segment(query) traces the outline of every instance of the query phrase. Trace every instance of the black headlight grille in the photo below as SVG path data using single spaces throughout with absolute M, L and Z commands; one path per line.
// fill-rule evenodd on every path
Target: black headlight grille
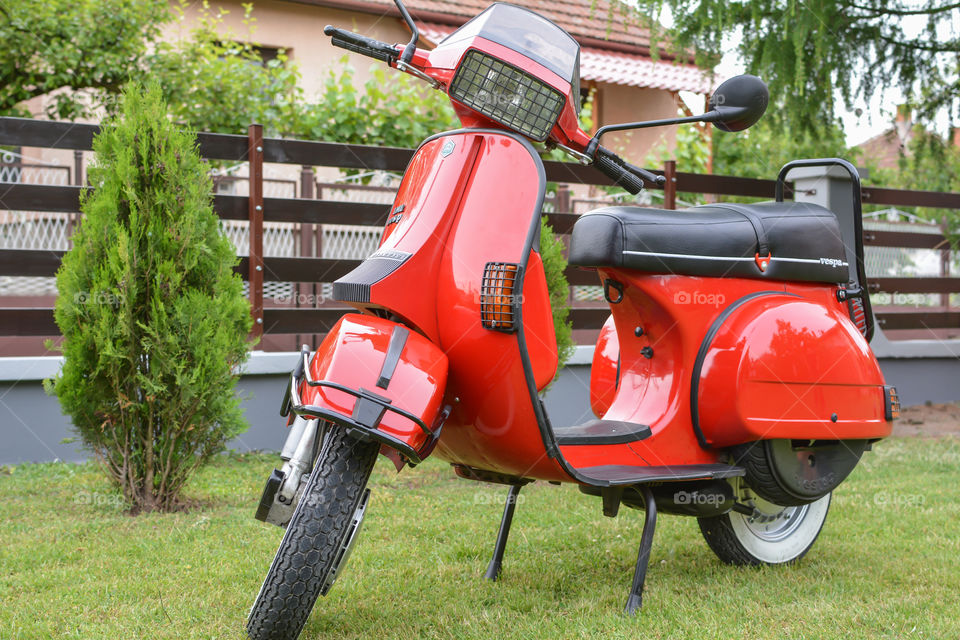
M 450 93 L 452 98 L 490 118 L 526 136 L 538 141 L 545 140 L 558 118 L 564 103 L 564 97 L 560 92 L 519 69 L 476 50 L 470 50 L 465 55 L 451 84 Z

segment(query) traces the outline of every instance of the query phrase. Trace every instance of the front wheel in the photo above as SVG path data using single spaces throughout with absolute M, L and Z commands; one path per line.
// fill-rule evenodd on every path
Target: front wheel
M 378 454 L 379 444 L 361 442 L 347 435 L 343 429 L 335 428 L 325 439 L 316 464 L 249 615 L 246 631 L 252 640 L 295 640 L 299 635 L 319 595 L 325 595 L 345 564 L 360 527 L 369 494 L 366 486 Z
M 769 565 L 784 564 L 796 561 L 803 557 L 815 542 L 824 524 L 829 508 L 831 493 L 808 504 L 793 506 L 778 505 L 761 498 L 740 482 L 735 482 L 735 493 L 741 503 L 752 509 L 751 514 L 732 511 L 719 516 L 698 518 L 700 529 L 711 550 L 725 563 L 739 565 Z

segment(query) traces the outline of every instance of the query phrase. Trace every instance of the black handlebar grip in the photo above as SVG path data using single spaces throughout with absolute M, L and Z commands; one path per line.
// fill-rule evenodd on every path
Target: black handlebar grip
M 626 168 L 625 162 L 615 154 L 602 147 L 598 148 L 593 164 L 596 168 L 614 181 L 616 185 L 621 187 L 633 195 L 640 193 L 644 187 L 644 180 Z
M 331 37 L 331 43 L 335 46 L 390 63 L 394 61 L 399 55 L 394 46 L 365 36 L 327 25 L 324 29 L 324 34 Z

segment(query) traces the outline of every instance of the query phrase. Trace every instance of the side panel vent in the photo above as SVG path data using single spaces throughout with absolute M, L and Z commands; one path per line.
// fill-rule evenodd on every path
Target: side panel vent
M 371 255 L 353 270 L 333 283 L 333 296 L 335 300 L 343 302 L 355 302 L 366 303 L 370 301 L 370 287 L 387 276 L 401 266 L 412 254 L 395 250 L 380 250 Z

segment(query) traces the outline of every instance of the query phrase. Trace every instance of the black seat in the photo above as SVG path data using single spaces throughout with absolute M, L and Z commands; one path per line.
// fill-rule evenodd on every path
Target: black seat
M 765 203 L 761 204 L 720 204 L 699 206 L 684 210 L 664 210 L 622 206 L 602 208 L 581 216 L 572 230 L 569 264 L 589 267 L 616 267 L 650 272 L 719 277 L 723 276 L 841 283 L 851 279 L 837 217 L 826 208 L 807 203 Z

